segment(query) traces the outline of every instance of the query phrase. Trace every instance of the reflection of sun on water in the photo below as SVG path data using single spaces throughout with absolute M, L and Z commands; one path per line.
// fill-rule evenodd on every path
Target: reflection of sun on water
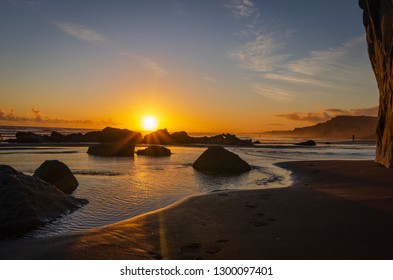
M 144 116 L 142 120 L 142 128 L 146 131 L 155 131 L 158 127 L 158 123 L 157 119 L 153 116 Z

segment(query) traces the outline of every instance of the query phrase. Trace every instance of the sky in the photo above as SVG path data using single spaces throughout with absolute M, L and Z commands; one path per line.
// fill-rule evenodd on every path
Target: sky
M 108 126 L 140 130 L 143 116 L 151 115 L 156 117 L 160 127 L 172 131 L 241 133 L 291 129 L 325 121 L 337 115 L 377 115 L 378 90 L 368 57 L 361 11 L 356 0 L 215 0 L 143 0 L 84 1 L 32 0 L 0 0 L 0 125 L 25 125 L 102 128 Z

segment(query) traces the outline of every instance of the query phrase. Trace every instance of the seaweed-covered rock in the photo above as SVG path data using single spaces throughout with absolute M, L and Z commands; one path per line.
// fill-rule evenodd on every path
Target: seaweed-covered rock
M 76 189 L 79 184 L 77 180 L 70 170 L 66 164 L 57 160 L 46 160 L 40 167 L 35 170 L 34 175 L 42 180 L 51 184 L 55 186 L 60 190 L 68 194 L 72 193 Z
M 142 150 L 139 150 L 135 153 L 137 153 L 137 155 L 143 155 L 147 156 L 160 157 L 169 156 L 171 155 L 171 151 L 169 149 L 162 146 L 150 146 Z
M 79 199 L 71 196 L 59 190 L 54 186 L 34 176 L 29 176 L 17 171 L 11 167 L 6 165 L 0 165 L 0 237 L 4 237 L 11 234 L 22 234 L 28 231 L 36 228 L 61 216 L 69 213 L 88 203 L 86 199 Z
M 220 146 L 214 146 L 209 148 L 194 162 L 193 167 L 198 170 L 206 173 L 223 174 L 237 174 L 250 171 L 251 169 L 250 165 L 242 159 L 237 155 L 231 152 Z

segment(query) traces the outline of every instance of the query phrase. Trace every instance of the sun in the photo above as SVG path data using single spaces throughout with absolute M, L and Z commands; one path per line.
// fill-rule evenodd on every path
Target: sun
M 143 116 L 141 124 L 142 124 L 142 128 L 146 131 L 155 131 L 158 127 L 158 123 L 157 119 L 153 116 Z

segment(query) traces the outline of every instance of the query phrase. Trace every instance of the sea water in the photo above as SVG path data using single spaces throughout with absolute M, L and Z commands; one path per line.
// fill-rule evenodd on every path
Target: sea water
M 227 149 L 237 154 L 252 166 L 252 171 L 236 176 L 216 176 L 204 174 L 193 169 L 192 164 L 203 152 L 207 147 L 185 147 L 169 146 L 173 153 L 170 157 L 156 158 L 135 155 L 135 158 L 106 158 L 93 156 L 86 153 L 87 147 L 18 146 L 0 145 L 0 164 L 7 164 L 28 175 L 32 175 L 37 167 L 45 160 L 57 159 L 67 164 L 77 178 L 79 185 L 73 195 L 80 198 L 88 199 L 90 203 L 70 214 L 66 215 L 30 233 L 25 237 L 45 237 L 63 234 L 74 233 L 107 225 L 161 208 L 188 196 L 222 190 L 239 190 L 269 188 L 286 187 L 291 184 L 290 172 L 275 165 L 278 162 L 293 160 L 316 160 L 333 159 L 372 160 L 375 155 L 375 146 L 371 144 L 327 144 L 321 143 L 314 147 L 303 147 L 278 141 L 274 141 L 253 147 L 231 147 Z

